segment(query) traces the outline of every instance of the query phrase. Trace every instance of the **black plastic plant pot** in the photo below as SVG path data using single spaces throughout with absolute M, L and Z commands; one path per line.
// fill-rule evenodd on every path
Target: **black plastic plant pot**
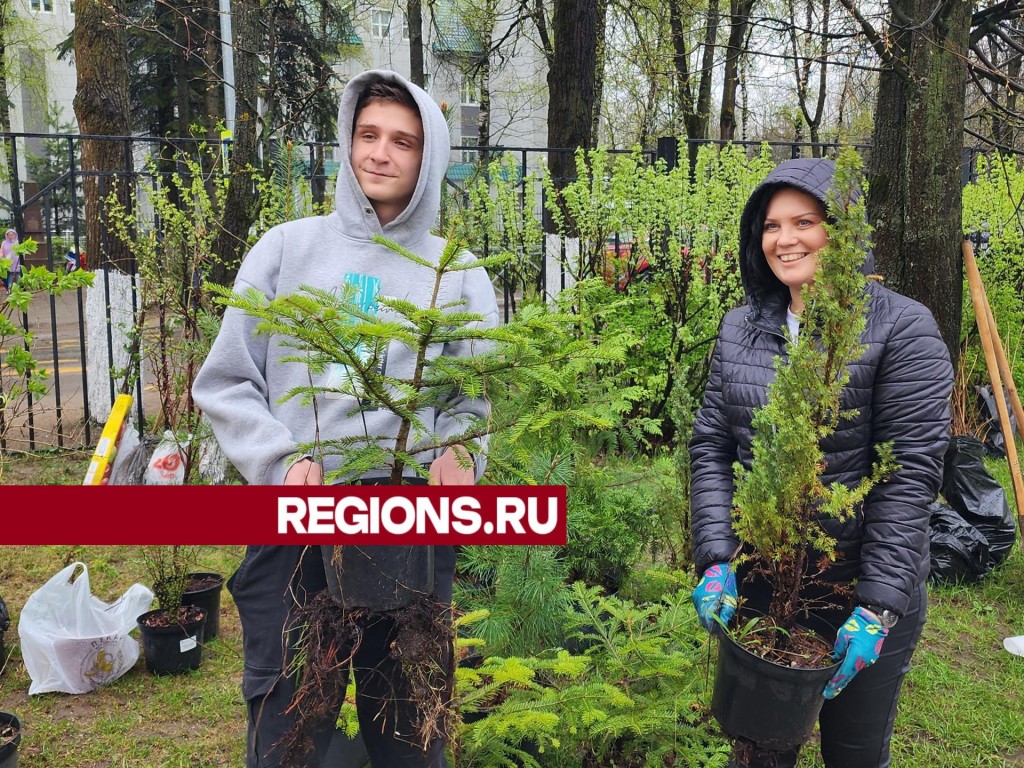
M 328 589 L 335 602 L 347 609 L 361 608 L 376 611 L 388 611 L 403 608 L 418 598 L 432 595 L 434 588 L 434 548 L 430 546 L 338 546 L 324 545 L 321 550 L 326 572 Z
M 182 604 L 200 607 L 206 611 L 206 623 L 204 633 L 204 641 L 209 641 L 218 637 L 219 633 L 220 603 L 224 577 L 219 574 L 203 572 L 197 572 L 186 575 L 190 583 L 206 583 L 210 585 L 199 588 L 188 590 L 182 595 Z
M 165 675 L 176 674 L 199 668 L 202 658 L 202 648 L 204 641 L 204 631 L 207 618 L 206 612 L 202 611 L 199 619 L 182 624 L 172 623 L 168 626 L 150 626 L 145 623 L 148 617 L 163 613 L 160 609 L 142 614 L 137 618 L 146 665 L 150 672 L 157 675 Z
M 18 762 L 18 749 L 21 739 L 21 724 L 18 718 L 10 713 L 0 711 L 0 768 L 17 768 Z M 5 737 L 4 733 L 11 729 L 15 732 L 13 738 Z
M 745 739 L 766 750 L 787 750 L 805 743 L 811 736 L 824 701 L 823 690 L 838 668 L 838 663 L 819 669 L 793 668 L 765 660 L 745 649 L 725 632 L 719 634 L 719 649 L 712 703 L 712 713 L 725 733 L 733 738 Z

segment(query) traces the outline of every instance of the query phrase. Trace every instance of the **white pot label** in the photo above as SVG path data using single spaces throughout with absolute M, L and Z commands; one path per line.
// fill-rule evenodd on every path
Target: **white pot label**
M 197 647 L 197 643 L 196 636 L 191 636 L 186 638 L 185 638 L 180 641 L 180 652 L 185 653 Z

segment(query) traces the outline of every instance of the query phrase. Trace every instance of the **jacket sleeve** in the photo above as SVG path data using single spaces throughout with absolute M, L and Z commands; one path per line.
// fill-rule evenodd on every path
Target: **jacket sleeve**
M 435 419 L 435 432 L 438 438 L 445 440 L 457 435 L 472 427 L 474 422 L 489 418 L 491 406 L 486 397 L 469 397 L 459 389 L 453 389 L 449 398 L 437 412 Z M 465 303 L 459 310 L 476 314 L 483 318 L 476 324 L 482 328 L 493 328 L 497 326 L 498 310 L 493 286 L 485 269 L 478 267 L 464 272 L 462 297 Z M 457 357 L 468 358 L 487 351 L 487 345 L 480 341 L 462 341 L 446 345 L 442 353 L 445 357 Z M 486 436 L 476 440 L 479 449 L 475 457 L 475 480 L 479 481 L 486 467 L 486 452 L 488 440 Z
M 689 448 L 691 467 L 691 526 L 693 558 L 699 576 L 710 564 L 730 560 L 737 549 L 739 541 L 732 527 L 731 513 L 734 489 L 733 465 L 737 458 L 737 443 L 727 419 L 722 394 L 722 370 L 721 337 L 712 352 L 711 368 L 702 406 L 697 412 Z
M 914 302 L 899 315 L 886 342 L 875 380 L 873 402 L 873 440 L 877 443 L 892 442 L 897 469 L 889 479 L 871 490 L 863 506 L 864 521 L 860 573 L 855 589 L 855 601 L 889 608 L 902 615 L 906 610 L 912 593 L 927 568 L 929 547 L 928 526 L 930 517 L 929 506 L 936 497 L 942 481 L 943 459 L 948 445 L 950 425 L 950 398 L 953 376 L 948 350 L 928 309 Z
M 250 484 L 281 484 L 298 446 L 291 431 L 273 415 L 266 375 L 269 337 L 255 334 L 257 320 L 234 308 L 227 308 L 219 332 L 193 386 L 193 397 L 211 423 L 215 436 L 228 458 Z M 273 297 L 272 282 L 259 267 L 260 263 L 276 262 L 267 234 L 252 250 L 246 258 L 234 287 L 236 294 L 254 287 Z

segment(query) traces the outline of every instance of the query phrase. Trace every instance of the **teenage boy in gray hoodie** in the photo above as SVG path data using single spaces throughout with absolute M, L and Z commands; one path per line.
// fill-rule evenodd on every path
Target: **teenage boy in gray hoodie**
M 425 92 L 391 71 L 368 71 L 350 80 L 342 95 L 339 113 L 340 143 L 348 158 L 339 169 L 333 214 L 285 223 L 268 231 L 244 258 L 234 287 L 237 293 L 253 286 L 271 298 L 297 292 L 303 283 L 332 291 L 344 283 L 359 286 L 362 307 L 373 310 L 378 294 L 427 305 L 435 273 L 372 241 L 379 233 L 426 259 L 438 259 L 445 241 L 429 233 L 437 218 L 450 149 L 449 127 L 439 107 Z M 298 458 L 298 444 L 317 438 L 396 435 L 399 418 L 381 409 L 351 416 L 356 402 L 343 397 L 319 399 L 317 413 L 294 398 L 281 403 L 280 398 L 295 386 L 309 386 L 310 370 L 298 363 L 281 361 L 290 351 L 255 331 L 256 320 L 231 307 L 193 388 L 194 399 L 210 419 L 220 446 L 250 484 L 318 485 L 338 463 L 338 457 Z M 249 708 L 247 768 L 278 766 L 282 755 L 277 743 L 295 721 L 286 711 L 295 689 L 295 680 L 285 672 L 292 632 L 285 631 L 297 608 L 326 587 L 319 547 L 251 546 L 228 584 L 242 620 L 244 657 L 243 692 Z M 444 766 L 442 742 L 434 743 L 425 751 L 413 741 L 412 708 L 391 694 L 401 663 L 388 658 L 394 624 L 383 620 L 367 627 L 354 660 L 360 730 L 374 767 Z M 457 309 L 482 315 L 487 326 L 497 324 L 495 293 L 483 267 L 444 275 L 438 304 L 461 302 Z M 432 415 L 435 435 L 451 438 L 488 413 L 487 401 L 454 392 L 448 406 Z M 483 471 L 481 458 L 468 468 L 449 450 L 421 452 L 434 484 L 472 484 Z M 435 595 L 443 604 L 451 601 L 455 555 L 452 547 L 435 548 Z M 413 352 L 393 342 L 384 361 L 388 373 L 401 376 L 412 371 Z M 330 720 L 316 729 L 314 751 L 306 765 L 322 766 L 334 728 Z M 471 356 L 474 351 L 469 343 L 430 350 L 432 355 Z M 385 483 L 390 468 L 382 466 L 378 472 L 346 482 Z M 325 385 L 336 372 L 328 370 L 320 383 Z

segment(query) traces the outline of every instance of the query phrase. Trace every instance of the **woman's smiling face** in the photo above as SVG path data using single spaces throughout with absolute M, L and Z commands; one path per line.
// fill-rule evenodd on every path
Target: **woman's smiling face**
M 762 249 L 773 273 L 790 291 L 793 311 L 797 312 L 803 308 L 800 292 L 802 285 L 812 283 L 818 267 L 817 254 L 828 243 L 828 235 L 824 227 L 825 212 L 821 203 L 811 195 L 791 187 L 784 187 L 775 193 L 769 202 L 762 232 Z

